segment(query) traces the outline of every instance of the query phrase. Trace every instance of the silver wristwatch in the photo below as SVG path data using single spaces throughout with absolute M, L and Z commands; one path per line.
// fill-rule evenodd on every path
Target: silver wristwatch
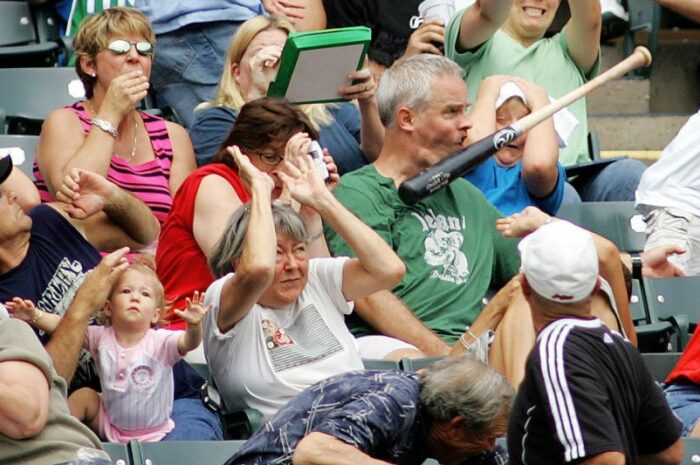
M 110 122 L 102 119 L 96 118 L 91 118 L 91 124 L 97 127 L 111 135 L 112 137 L 117 138 L 118 134 L 117 128 L 113 126 Z

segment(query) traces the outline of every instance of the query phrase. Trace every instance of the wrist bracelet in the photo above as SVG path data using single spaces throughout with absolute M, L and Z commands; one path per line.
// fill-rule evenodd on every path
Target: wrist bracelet
M 632 267 L 632 279 L 642 279 L 642 271 L 643 263 L 642 258 L 638 253 L 634 253 L 630 255 Z
M 308 237 L 307 242 L 310 243 L 311 243 L 323 237 L 323 230 L 321 230 L 316 233 Z
M 460 344 L 467 350 L 471 350 L 471 347 L 474 342 L 478 339 L 470 330 L 471 329 L 468 329 L 460 336 L 459 340 Z M 468 343 L 465 338 L 465 336 L 469 336 L 472 340 Z
M 91 121 L 92 125 L 97 127 L 110 135 L 116 139 L 118 137 L 118 133 L 117 128 L 113 126 L 110 122 L 102 119 L 96 118 L 92 118 Z
M 38 316 L 36 316 L 30 321 L 34 324 L 35 324 L 43 317 L 44 313 L 42 310 L 38 309 L 37 309 L 39 313 L 38 312 Z

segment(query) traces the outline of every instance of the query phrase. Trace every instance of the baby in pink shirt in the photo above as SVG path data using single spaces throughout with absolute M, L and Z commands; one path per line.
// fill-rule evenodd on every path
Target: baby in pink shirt
M 141 264 L 126 265 L 114 284 L 103 309 L 110 326 L 89 326 L 85 343 L 94 358 L 100 377 L 102 388 L 101 394 L 90 388 L 80 388 L 70 395 L 68 401 L 71 413 L 89 426 L 104 439 L 113 442 L 127 442 L 133 439 L 143 441 L 158 441 L 174 428 L 174 423 L 171 418 L 174 391 L 172 367 L 181 357 L 198 346 L 202 338 L 202 319 L 209 309 L 203 306 L 204 294 L 195 293 L 184 311 L 174 311 L 188 324 L 185 332 L 151 328 L 157 325 L 165 311 L 164 289 L 153 270 Z M 30 321 L 41 330 L 51 333 L 60 320 L 59 316 L 41 312 L 29 301 L 16 298 L 7 304 L 15 317 Z

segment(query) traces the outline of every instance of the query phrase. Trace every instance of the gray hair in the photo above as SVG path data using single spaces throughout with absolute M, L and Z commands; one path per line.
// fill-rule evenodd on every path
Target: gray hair
M 431 86 L 437 80 L 443 77 L 455 76 L 462 78 L 463 74 L 461 68 L 454 62 L 442 56 L 427 54 L 419 54 L 398 60 L 382 74 L 376 93 L 376 99 L 382 124 L 387 128 L 394 127 L 396 123 L 395 116 L 397 110 L 401 107 L 407 107 L 421 112 L 431 100 Z
M 231 216 L 225 230 L 212 251 L 208 259 L 208 265 L 214 277 L 219 278 L 234 271 L 232 262 L 242 255 L 245 238 L 247 233 L 250 215 L 250 209 L 248 204 L 239 207 Z M 306 228 L 301 217 L 291 206 L 286 203 L 277 200 L 272 202 L 272 214 L 276 232 L 284 234 L 294 240 L 300 242 L 306 242 L 308 238 Z
M 432 364 L 422 373 L 419 381 L 421 401 L 429 417 L 440 422 L 447 422 L 458 416 L 465 420 L 465 426 L 470 432 L 477 433 L 487 432 L 492 429 L 501 416 L 508 413 L 514 396 L 514 391 L 502 375 L 475 358 L 470 353 L 454 357 L 447 357 Z

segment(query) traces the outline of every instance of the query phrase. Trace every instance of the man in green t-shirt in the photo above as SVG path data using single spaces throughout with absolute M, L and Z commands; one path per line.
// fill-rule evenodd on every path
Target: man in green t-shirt
M 599 69 L 601 17 L 600 0 L 569 0 L 571 18 L 561 32 L 550 38 L 544 37 L 554 18 L 561 0 L 546 0 L 532 4 L 522 0 L 483 0 L 456 14 L 447 27 L 445 41 L 445 56 L 454 60 L 462 67 L 471 98 L 475 99 L 481 80 L 492 75 L 516 75 L 543 87 L 554 98 L 559 98 L 578 87 L 597 74 Z M 634 200 L 634 193 L 644 168 L 642 162 L 626 159 L 609 164 L 596 175 L 578 179 L 573 183 L 584 201 L 622 200 Z M 587 142 L 588 129 L 585 99 L 581 99 L 567 107 L 578 121 L 566 141 L 567 147 L 560 149 L 560 162 L 566 166 L 590 160 Z
M 405 180 L 461 148 L 471 124 L 466 117 L 467 91 L 458 66 L 444 57 L 432 55 L 419 55 L 397 61 L 382 77 L 377 93 L 379 112 L 386 131 L 384 144 L 378 160 L 373 164 L 344 176 L 335 193 L 339 200 L 383 237 L 405 262 L 408 271 L 401 283 L 392 291 L 381 292 L 356 302 L 356 313 L 376 331 L 411 343 L 429 355 L 447 354 L 449 348 L 480 313 L 483 297 L 489 288 L 499 288 L 519 271 L 519 258 L 514 240 L 502 238 L 495 228 L 498 212 L 474 186 L 461 178 L 414 205 L 408 205 L 399 200 L 397 187 Z M 347 255 L 351 251 L 336 233 L 327 227 L 326 236 L 333 255 Z M 372 330 L 364 323 L 353 321 L 350 327 L 356 335 L 372 334 Z

